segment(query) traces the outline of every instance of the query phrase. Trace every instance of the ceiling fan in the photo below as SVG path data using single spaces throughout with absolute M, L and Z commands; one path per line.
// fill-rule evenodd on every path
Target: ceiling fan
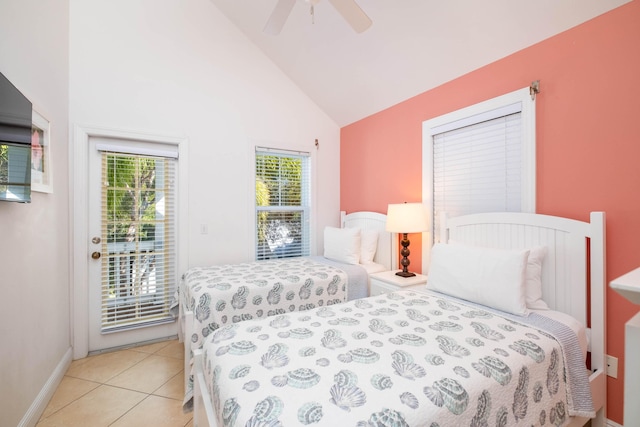
M 373 25 L 371 20 L 354 0 L 328 0 L 357 33 L 361 33 Z M 297 0 L 279 0 L 272 13 L 263 30 L 266 33 L 276 35 L 280 33 Z M 309 4 L 312 17 L 314 16 L 314 6 L 320 2 L 320 0 L 304 0 L 305 3 Z

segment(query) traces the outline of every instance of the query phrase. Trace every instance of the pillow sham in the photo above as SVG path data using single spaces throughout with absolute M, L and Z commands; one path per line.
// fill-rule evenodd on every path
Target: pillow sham
M 357 228 L 337 228 L 327 226 L 324 230 L 324 257 L 336 261 L 343 262 L 349 264 L 359 264 L 361 247 L 361 231 Z
M 529 249 L 529 255 L 525 275 L 525 300 L 528 309 L 544 310 L 549 308 L 547 304 L 542 298 L 542 284 L 541 280 L 542 274 L 542 264 L 547 252 L 547 246 L 538 246 Z M 463 245 L 465 244 L 452 239 L 447 242 L 453 245 Z
M 372 229 L 361 229 L 361 245 L 360 260 L 360 264 L 369 264 L 374 262 L 374 259 L 377 249 L 379 233 L 378 230 Z
M 542 274 L 542 264 L 547 252 L 547 247 L 543 246 L 530 248 L 530 251 L 527 264 L 525 289 L 526 303 L 528 308 L 542 310 L 549 309 L 548 305 L 542 298 L 542 284 L 541 280 Z
M 426 288 L 517 315 L 524 315 L 528 314 L 525 295 L 525 273 L 529 254 L 529 250 L 517 251 L 437 243 L 433 247 L 431 253 L 431 261 Z

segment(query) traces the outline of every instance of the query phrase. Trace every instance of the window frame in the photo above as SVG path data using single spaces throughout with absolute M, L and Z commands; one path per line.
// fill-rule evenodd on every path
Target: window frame
M 301 200 L 303 204 L 299 208 L 292 206 L 279 206 L 271 211 L 301 211 L 304 219 L 302 226 L 301 256 L 308 256 L 313 254 L 313 246 L 314 212 L 312 208 L 314 200 L 313 165 L 314 161 L 314 157 L 311 152 L 299 150 L 255 145 L 252 151 L 252 169 L 253 173 L 252 178 L 252 202 L 254 209 L 253 222 L 251 230 L 253 244 L 251 248 L 252 252 L 252 256 L 254 260 L 260 260 L 259 255 L 258 240 L 257 236 L 258 232 L 258 213 L 271 210 L 256 205 L 256 182 L 257 174 L 256 170 L 258 155 L 275 155 L 285 157 L 304 158 L 303 167 L 306 166 L 306 173 L 303 169 L 303 175 L 306 175 L 306 179 L 307 187 L 301 189 Z
M 434 212 L 434 203 L 433 199 L 434 187 L 433 174 L 434 168 L 433 149 L 434 135 L 442 132 L 442 129 L 452 130 L 484 121 L 498 110 L 507 109 L 511 106 L 519 103 L 521 108 L 521 160 L 522 170 L 521 193 L 521 211 L 533 213 L 536 211 L 536 120 L 535 97 L 531 96 L 529 87 L 527 87 L 424 121 L 422 127 L 422 199 L 432 216 Z M 430 260 L 431 247 L 434 243 L 435 233 L 432 228 L 429 238 L 423 238 L 422 258 L 423 272 L 427 272 Z

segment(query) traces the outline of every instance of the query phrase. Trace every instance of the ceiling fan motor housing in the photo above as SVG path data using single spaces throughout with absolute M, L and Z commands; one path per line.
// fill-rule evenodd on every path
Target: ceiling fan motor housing
M 361 33 L 366 30 L 372 25 L 372 21 L 358 5 L 355 0 L 329 0 L 329 2 L 347 22 L 353 29 L 357 33 Z M 263 30 L 263 31 L 269 34 L 276 35 L 280 33 L 297 0 L 279 0 Z M 311 15 L 314 16 L 314 6 L 318 4 L 321 0 L 303 0 L 310 8 Z

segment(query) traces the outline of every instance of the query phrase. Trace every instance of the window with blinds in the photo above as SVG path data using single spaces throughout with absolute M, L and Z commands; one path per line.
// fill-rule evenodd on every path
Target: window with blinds
M 109 332 L 152 324 L 174 321 L 168 310 L 176 286 L 176 192 L 175 188 L 177 159 L 146 155 L 102 151 L 102 231 L 102 311 L 101 318 L 102 332 Z
M 452 216 L 483 212 L 521 211 L 521 187 L 520 112 L 434 135 L 433 140 L 434 212 L 446 212 Z
M 255 191 L 256 213 L 256 260 L 302 256 L 310 255 L 310 153 L 281 151 L 264 148 L 256 148 L 256 182 Z
M 453 216 L 485 212 L 535 212 L 535 104 L 529 94 L 529 89 L 520 90 L 423 123 L 423 139 L 424 172 L 423 198 L 431 203 L 433 215 L 433 241 L 439 241 L 439 219 L 441 211 Z

